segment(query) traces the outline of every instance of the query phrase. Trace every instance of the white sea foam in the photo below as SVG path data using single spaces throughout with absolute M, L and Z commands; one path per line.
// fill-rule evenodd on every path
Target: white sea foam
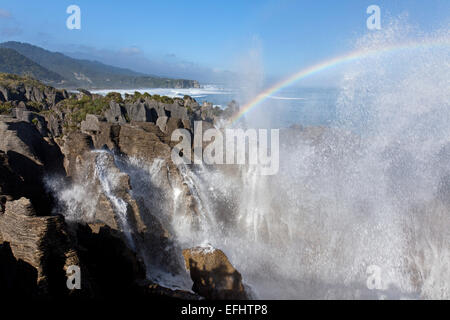
M 152 95 L 157 94 L 163 96 L 182 98 L 186 95 L 188 95 L 194 98 L 201 98 L 205 97 L 209 95 L 230 95 L 234 93 L 233 90 L 220 87 L 216 86 L 208 85 L 210 86 L 204 86 L 201 88 L 192 88 L 178 89 L 166 88 L 128 89 L 113 89 L 93 90 L 92 93 L 100 94 L 105 95 L 110 92 L 117 92 L 123 95 L 128 94 L 132 94 L 136 91 L 140 93 L 148 93 Z

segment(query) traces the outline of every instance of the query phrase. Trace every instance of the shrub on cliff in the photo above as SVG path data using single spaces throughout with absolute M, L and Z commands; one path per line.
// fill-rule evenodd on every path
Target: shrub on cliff
M 129 103 L 134 103 L 141 100 L 141 101 L 146 99 L 151 100 L 152 100 L 166 104 L 173 104 L 175 101 L 175 99 L 167 96 L 162 96 L 157 94 L 153 95 L 150 95 L 150 94 L 146 92 L 142 94 L 142 93 L 135 91 L 134 94 L 125 94 L 125 100 L 122 102 Z
M 29 108 L 37 112 L 41 112 L 44 111 L 44 107 L 42 103 L 37 102 L 33 101 L 28 101 L 26 104 L 28 108 Z
M 141 99 L 141 98 L 150 97 L 152 97 L 147 93 L 142 94 L 139 92 L 135 91 L 134 94 L 125 94 L 125 102 L 134 103 Z
M 142 97 L 145 98 L 152 99 L 152 94 L 151 96 L 148 92 L 144 92 L 146 93 L 142 94 Z
M 80 123 L 85 120 L 87 114 L 102 115 L 104 111 L 108 108 L 111 97 L 105 97 L 93 98 L 89 96 L 85 95 L 79 100 L 74 97 L 67 99 L 62 102 L 64 108 L 68 109 L 71 113 L 71 123 L 67 125 L 76 125 Z
M 7 73 L 0 73 L 0 84 L 11 88 L 16 86 L 22 83 L 25 84 L 40 88 L 45 88 L 45 85 L 41 82 L 27 75 L 25 76 L 20 76 L 15 74 Z
M 42 83 L 29 76 L 21 76 L 13 74 L 5 73 L 0 73 L 0 85 L 3 86 L 13 89 L 18 86 L 22 84 L 24 85 L 28 85 L 36 87 L 40 89 L 45 89 L 45 85 Z
M 166 96 L 162 96 L 161 98 L 161 102 L 167 104 L 173 104 L 174 102 L 173 98 L 168 97 Z
M 156 101 L 159 102 L 167 104 L 172 104 L 174 103 L 174 99 L 167 96 L 161 96 L 157 94 L 156 94 L 152 96 L 148 95 L 152 98 L 151 99 Z
M 0 114 L 3 115 L 8 115 L 10 114 L 13 107 L 11 103 L 9 102 L 5 102 L 1 104 L 0 105 Z
M 121 94 L 117 92 L 109 92 L 105 97 L 106 99 L 110 101 L 114 101 L 118 103 L 123 103 L 123 99 Z

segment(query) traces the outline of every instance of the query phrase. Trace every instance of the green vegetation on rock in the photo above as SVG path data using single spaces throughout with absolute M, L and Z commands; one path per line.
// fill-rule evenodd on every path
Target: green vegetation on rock
M 44 111 L 44 108 L 42 103 L 32 101 L 28 101 L 26 104 L 28 108 L 32 109 L 37 112 L 40 112 Z
M 0 114 L 3 115 L 8 115 L 10 114 L 13 107 L 11 103 L 9 102 L 5 102 L 0 104 Z
M 0 72 L 10 73 L 25 76 L 29 76 L 40 79 L 47 82 L 60 82 L 64 79 L 60 75 L 47 69 L 43 67 L 12 49 L 6 48 L 0 48 Z
M 152 96 L 152 99 L 159 102 L 167 104 L 172 104 L 174 103 L 174 99 L 167 96 L 161 96 L 157 94 L 156 94 Z
M 121 94 L 117 92 L 109 92 L 105 97 L 106 99 L 110 101 L 114 101 L 118 103 L 123 103 L 124 101 Z
M 79 100 L 74 97 L 64 100 L 62 103 L 63 108 L 66 108 L 71 111 L 71 118 L 72 124 L 78 124 L 85 120 L 87 114 L 102 115 L 105 110 L 109 107 L 109 103 L 112 99 L 105 97 L 95 98 L 85 95 Z
M 138 101 L 141 99 L 146 100 L 144 99 L 152 100 L 166 104 L 173 104 L 175 101 L 175 99 L 167 96 L 161 96 L 157 94 L 153 95 L 150 95 L 150 94 L 146 92 L 142 94 L 141 93 L 136 91 L 134 94 L 125 94 L 125 98 L 124 102 L 131 102 L 133 103 Z
M 39 88 L 40 89 L 44 89 L 45 85 L 41 82 L 35 79 L 29 75 L 24 75 L 22 76 L 14 74 L 6 73 L 0 73 L 0 85 L 9 88 L 13 89 L 21 85 L 27 85 Z

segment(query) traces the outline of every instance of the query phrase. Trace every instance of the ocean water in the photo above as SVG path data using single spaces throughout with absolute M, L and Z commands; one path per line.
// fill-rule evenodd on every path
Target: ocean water
M 185 94 L 190 96 L 200 103 L 206 101 L 211 102 L 215 105 L 224 107 L 231 101 L 237 97 L 238 89 L 234 89 L 226 86 L 220 85 L 203 84 L 200 88 L 173 89 L 169 88 L 155 88 L 123 89 L 113 89 L 95 90 L 91 92 L 104 95 L 110 92 L 118 92 L 124 95 L 125 93 L 132 94 L 136 91 L 142 93 L 146 92 L 152 95 L 157 94 L 163 96 L 183 98 Z
M 308 126 L 330 126 L 336 119 L 336 107 L 339 92 L 337 88 L 321 87 L 307 88 L 309 87 L 288 87 L 282 89 L 275 94 L 270 96 L 246 114 L 244 119 L 240 120 L 245 122 L 246 126 L 253 128 L 286 128 L 293 125 Z M 238 96 L 237 101 L 240 101 Z
M 337 88 L 321 87 L 312 88 L 304 87 L 290 87 L 281 90 L 261 103 L 255 111 L 252 111 L 246 116 L 248 124 L 256 128 L 286 128 L 293 125 L 312 126 L 326 126 L 331 124 L 336 118 L 336 105 L 339 92 Z M 124 94 L 126 93 L 131 94 L 137 91 L 141 93 L 157 94 L 172 97 L 177 97 L 181 98 L 185 95 L 189 95 L 201 104 L 204 102 L 210 102 L 219 107 L 224 108 L 233 100 L 237 101 L 241 106 L 243 104 L 242 93 L 239 88 L 233 88 L 217 85 L 203 85 L 202 88 L 186 89 L 170 89 L 162 88 L 118 90 L 101 90 L 93 91 L 93 93 L 104 94 L 114 91 Z

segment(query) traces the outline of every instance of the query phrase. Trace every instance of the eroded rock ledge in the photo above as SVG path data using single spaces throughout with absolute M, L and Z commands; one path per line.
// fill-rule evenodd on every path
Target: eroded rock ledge
M 164 227 L 158 216 L 141 205 L 147 200 L 143 197 L 133 197 L 130 177 L 119 170 L 113 155 L 139 159 L 150 162 L 160 158 L 166 163 L 161 169 L 165 178 L 161 183 L 164 190 L 172 190 L 176 184 L 183 191 L 189 204 L 189 195 L 176 166 L 169 160 L 172 143 L 169 138 L 174 129 L 181 128 L 191 131 L 193 121 L 205 121 L 205 127 L 211 127 L 222 112 L 210 104 L 200 105 L 188 95 L 182 99 L 136 94 L 123 98 L 114 93 L 103 97 L 82 90 L 77 94 L 55 89 L 25 78 L 13 77 L 14 82 L 0 83 L 0 151 L 0 296 L 101 298 L 122 296 L 155 299 L 248 299 L 240 276 L 220 249 L 208 254 L 192 250 L 184 254 L 194 285 L 194 291 L 170 289 L 147 279 L 147 273 L 154 264 L 164 264 L 171 273 L 183 273 L 189 277 L 182 265 L 183 257 L 181 250 L 171 249 L 171 231 Z M 65 220 L 66 212 L 62 211 L 46 181 L 50 177 L 59 176 L 63 180 L 57 189 L 70 184 L 84 185 L 87 197 L 98 197 L 92 216 L 81 215 L 76 220 Z M 96 173 L 99 157 L 117 179 L 108 196 L 102 190 Z M 82 269 L 82 290 L 69 290 L 66 285 L 66 270 L 73 264 Z M 115 210 L 111 197 L 121 197 L 132 231 L 128 238 Z M 238 106 L 231 104 L 224 114 L 232 114 Z M 194 217 L 195 206 L 188 205 Z M 204 277 L 212 278 L 203 284 Z
M 223 251 L 210 247 L 198 247 L 189 249 L 182 250 L 185 261 L 186 267 L 189 272 L 194 283 L 192 288 L 194 292 L 209 299 L 216 300 L 247 300 L 249 297 L 244 287 L 241 274 L 234 268 Z
M 62 293 L 66 290 L 64 281 L 65 275 L 64 271 L 71 265 L 80 265 L 80 260 L 75 250 L 71 245 L 67 232 L 63 216 L 54 216 L 38 217 L 30 201 L 24 197 L 18 200 L 7 202 L 5 212 L 0 215 L 0 237 L 1 241 L 8 244 L 15 259 L 23 262 L 34 268 L 37 272 L 36 276 L 37 294 L 46 295 L 50 293 Z

